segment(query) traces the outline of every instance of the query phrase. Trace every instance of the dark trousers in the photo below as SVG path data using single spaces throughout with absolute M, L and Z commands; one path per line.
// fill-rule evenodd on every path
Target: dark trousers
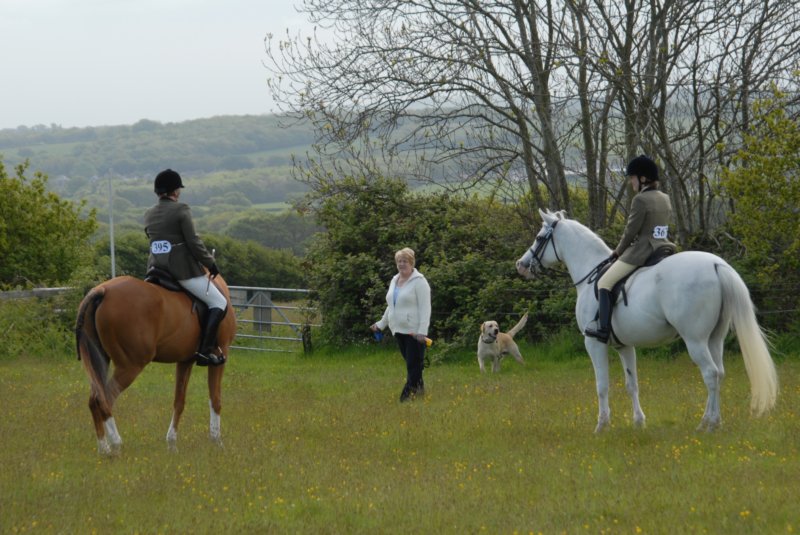
M 411 393 L 421 393 L 424 389 L 424 385 L 422 376 L 424 365 L 424 359 L 425 345 L 417 341 L 412 335 L 397 333 L 395 335 L 401 353 L 406 363 L 407 369 L 407 379 L 404 388 L 404 392 Z

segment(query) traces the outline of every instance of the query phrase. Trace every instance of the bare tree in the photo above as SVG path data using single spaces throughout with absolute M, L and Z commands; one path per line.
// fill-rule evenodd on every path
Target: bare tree
M 586 62 L 615 90 L 618 109 L 602 116 L 612 131 L 617 117 L 621 117 L 622 143 L 612 148 L 609 154 L 625 154 L 628 159 L 641 151 L 657 158 L 663 169 L 665 186 L 670 194 L 677 217 L 679 240 L 686 243 L 690 236 L 705 235 L 720 216 L 714 211 L 723 204 L 717 200 L 717 177 L 721 169 L 728 166 L 748 124 L 752 95 L 764 94 L 774 82 L 785 88 L 796 88 L 796 80 L 786 74 L 796 69 L 799 56 L 798 7 L 787 1 L 733 2 L 682 0 L 653 1 L 627 0 L 621 4 L 593 0 L 591 4 L 576 1 L 571 4 L 578 25 L 587 26 Z M 603 202 L 596 210 L 606 209 Z
M 681 243 L 706 234 L 722 216 L 717 180 L 721 168 L 727 166 L 749 124 L 752 101 L 775 86 L 793 93 L 787 102 L 797 105 L 797 76 L 800 53 L 800 7 L 791 0 L 740 1 L 732 0 L 454 0 L 305 0 L 301 8 L 332 40 L 292 36 L 267 39 L 267 60 L 274 75 L 269 84 L 283 111 L 313 123 L 319 138 L 303 178 L 312 183 L 333 181 L 341 172 L 390 173 L 455 189 L 489 183 L 532 201 L 530 207 L 573 208 L 569 177 L 580 177 L 588 192 L 590 225 L 600 229 L 626 208 L 625 182 L 619 170 L 629 158 L 645 152 L 662 164 L 664 186 L 673 201 Z
M 550 2 L 449 0 L 387 2 L 379 0 L 307 0 L 303 7 L 310 17 L 339 36 L 334 45 L 317 40 L 269 40 L 267 51 L 276 75 L 270 83 L 274 94 L 285 109 L 312 121 L 320 135 L 320 154 L 352 153 L 357 143 L 362 154 L 379 150 L 383 164 L 403 165 L 404 174 L 460 189 L 500 175 L 509 181 L 523 176 L 535 206 L 544 207 L 547 203 L 541 192 L 542 185 L 554 204 L 569 209 L 571 202 L 563 163 L 560 109 L 567 101 L 554 102 L 551 88 L 556 67 L 559 27 L 563 13 Z

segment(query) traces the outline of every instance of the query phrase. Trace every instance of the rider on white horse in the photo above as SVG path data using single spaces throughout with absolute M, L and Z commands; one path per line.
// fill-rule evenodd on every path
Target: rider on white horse
M 653 160 L 646 156 L 642 155 L 631 160 L 627 166 L 625 175 L 629 177 L 631 188 L 637 193 L 633 199 L 623 236 L 611 255 L 611 259 L 617 259 L 597 282 L 599 306 L 597 328 L 587 327 L 583 333 L 607 344 L 610 333 L 610 322 L 612 306 L 611 291 L 616 283 L 639 267 L 645 264 L 649 256 L 658 248 L 668 246 L 675 247 L 668 239 L 668 229 L 672 214 L 672 209 L 669 197 L 658 189 L 659 185 L 658 167 Z

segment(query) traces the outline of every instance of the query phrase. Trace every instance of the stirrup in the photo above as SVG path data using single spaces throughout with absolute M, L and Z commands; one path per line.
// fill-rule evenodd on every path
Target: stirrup
M 195 354 L 196 364 L 201 367 L 212 366 L 218 366 L 226 363 L 226 359 L 224 356 L 220 356 L 210 353 L 208 355 L 198 352 Z
M 609 332 L 601 329 L 595 330 L 587 327 L 584 331 L 584 335 L 587 336 L 592 337 L 597 339 L 603 343 L 608 343 L 609 337 Z

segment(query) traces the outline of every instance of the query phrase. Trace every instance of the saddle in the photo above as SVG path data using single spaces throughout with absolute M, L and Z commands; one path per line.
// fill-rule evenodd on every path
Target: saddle
M 144 280 L 146 282 L 151 283 L 173 292 L 182 292 L 188 296 L 192 302 L 192 311 L 196 312 L 202 331 L 205 324 L 203 320 L 208 309 L 207 304 L 189 292 L 180 285 L 175 277 L 169 272 L 161 268 L 152 265 L 147 271 Z
M 651 267 L 657 264 L 664 259 L 676 253 L 676 248 L 672 245 L 663 245 L 654 250 L 643 265 L 636 268 L 632 272 L 621 279 L 615 284 L 611 291 L 611 300 L 612 308 L 616 303 L 621 295 L 625 306 L 628 304 L 627 297 L 627 292 L 625 289 L 625 284 L 630 277 L 642 267 Z M 595 297 L 598 298 L 598 288 L 597 284 L 600 278 L 610 267 L 611 262 L 601 269 L 594 282 L 594 289 Z
M 151 266 L 147 271 L 144 280 L 147 282 L 155 284 L 171 291 L 182 291 L 190 295 L 177 281 L 171 273 L 155 266 Z M 193 296 L 192 296 L 193 300 L 197 299 Z

